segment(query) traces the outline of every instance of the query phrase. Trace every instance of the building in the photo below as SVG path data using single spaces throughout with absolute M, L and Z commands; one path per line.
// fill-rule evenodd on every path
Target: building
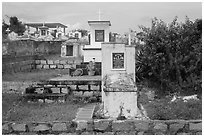
M 68 37 L 71 38 L 78 38 L 78 39 L 82 38 L 82 32 L 81 32 L 77 30 L 73 30 L 75 31 L 71 31 L 68 33 Z
M 44 36 L 51 35 L 51 34 L 55 37 L 57 38 L 61 36 L 64 36 L 65 34 L 65 28 L 67 28 L 67 26 L 60 23 L 25 23 L 27 31 L 30 35 L 37 36 L 35 35 L 40 36 Z
M 88 21 L 88 23 L 90 27 L 89 41 L 89 45 L 85 45 L 83 49 L 84 57 L 84 62 L 88 62 L 94 59 L 95 59 L 96 62 L 101 62 L 101 43 L 105 42 L 109 42 L 110 27 L 111 25 L 110 21 L 104 21 L 98 20 L 100 21 Z

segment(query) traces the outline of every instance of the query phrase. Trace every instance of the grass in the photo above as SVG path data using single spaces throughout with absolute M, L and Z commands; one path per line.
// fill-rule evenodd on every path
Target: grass
M 5 81 L 37 81 L 46 80 L 51 78 L 56 77 L 60 75 L 65 75 L 69 74 L 69 70 L 67 69 L 63 69 L 47 70 L 44 69 L 40 70 L 33 70 L 30 72 L 23 72 L 8 74 L 3 74 L 2 76 L 2 80 Z
M 150 103 L 144 105 L 144 106 L 147 111 L 148 116 L 150 119 L 163 120 L 168 120 L 181 119 L 185 120 L 202 119 L 202 100 L 190 100 L 186 102 L 184 102 L 181 100 L 180 100 L 173 102 L 169 102 L 168 99 L 164 98 L 164 99 L 155 100 Z
M 69 121 L 74 119 L 76 115 L 78 108 L 83 107 L 85 104 L 82 102 L 78 102 L 76 103 L 70 100 L 64 103 L 56 103 L 58 102 L 52 103 L 48 103 L 34 102 L 30 103 L 26 102 L 22 102 L 20 96 L 16 94 L 12 94 L 4 93 L 2 99 L 2 112 L 3 121 L 28 122 L 34 122 L 32 121 L 39 122 L 58 121 Z M 13 105 L 16 104 L 18 105 Z
M 65 121 L 74 119 L 78 108 L 83 106 L 84 104 L 80 102 L 76 103 L 69 101 L 65 103 L 50 103 L 52 104 L 44 103 L 31 103 L 21 102 L 21 98 L 20 91 L 19 92 L 13 93 L 2 93 L 2 117 L 3 121 L 34 121 L 58 121 L 63 120 Z M 16 81 L 16 82 L 23 81 L 36 81 L 45 80 L 61 75 L 68 74 L 68 70 L 64 69 L 65 70 L 59 69 L 61 70 L 34 70 L 30 72 L 22 72 L 10 74 L 3 74 L 2 76 L 2 80 L 11 82 Z M 6 90 L 8 89 L 4 89 L 2 90 Z
M 14 93 L 6 93 L 2 92 L 2 121 L 22 121 L 20 122 L 38 121 L 42 122 L 49 121 L 68 121 L 74 119 L 76 115 L 78 108 L 83 107 L 85 103 L 78 101 L 73 101 L 73 98 L 70 98 L 68 102 L 62 103 L 50 103 L 52 104 L 44 103 L 31 103 L 21 102 L 21 98 L 20 94 Z M 186 102 L 180 101 L 169 103 L 170 98 L 162 97 L 160 99 L 156 99 L 150 102 L 148 102 L 147 96 L 143 96 L 138 102 L 142 103 L 147 112 L 149 118 L 152 119 L 168 120 L 173 119 L 202 119 L 202 100 L 196 101 L 190 101 Z M 2 74 L 3 81 L 37 81 L 44 80 L 65 74 L 68 74 L 68 70 L 34 70 L 30 72 L 24 72 L 12 74 Z

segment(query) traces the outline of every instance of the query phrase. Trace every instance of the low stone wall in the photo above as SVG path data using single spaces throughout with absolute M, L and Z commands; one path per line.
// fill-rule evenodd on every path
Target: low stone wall
M 35 60 L 36 69 L 65 69 L 76 68 L 76 65 L 80 64 L 82 62 L 78 60 Z
M 46 123 L 38 122 L 23 123 L 13 122 L 3 122 L 2 127 L 2 134 L 10 134 L 31 135 L 46 134 L 69 135 L 202 135 L 202 120 L 122 120 L 108 120 L 102 119 L 104 120 L 96 120 L 76 122 L 72 121 L 62 122 L 54 121 L 56 122 L 44 122 Z
M 18 72 L 29 71 L 33 69 L 35 69 L 35 56 L 32 56 L 28 55 L 30 56 L 26 56 L 12 57 L 3 57 L 2 60 L 2 73 L 14 73 Z

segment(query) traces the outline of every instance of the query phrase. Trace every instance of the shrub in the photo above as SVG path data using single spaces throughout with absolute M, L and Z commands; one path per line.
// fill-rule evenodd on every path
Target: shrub
M 199 94 L 201 94 L 201 87 L 202 79 L 201 80 L 202 69 L 202 20 L 191 21 L 186 17 L 185 23 L 178 23 L 176 18 L 168 25 L 162 21 L 156 18 L 152 20 L 152 24 L 151 28 L 141 27 L 142 32 L 138 34 L 138 39 L 144 41 L 145 44 L 137 46 L 136 57 L 136 76 L 137 80 L 150 79 L 155 82 L 160 84 L 162 88 L 166 88 L 170 89 L 174 92 L 189 92 Z

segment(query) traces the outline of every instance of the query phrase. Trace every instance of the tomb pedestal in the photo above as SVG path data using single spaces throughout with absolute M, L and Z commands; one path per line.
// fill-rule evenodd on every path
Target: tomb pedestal
M 103 77 L 102 86 L 102 102 L 104 105 L 104 114 L 109 117 L 116 118 L 120 116 L 124 116 L 127 118 L 133 118 L 138 116 L 139 112 L 137 105 L 137 88 L 135 82 L 135 48 L 134 46 L 126 45 L 122 43 L 102 43 L 102 79 Z

